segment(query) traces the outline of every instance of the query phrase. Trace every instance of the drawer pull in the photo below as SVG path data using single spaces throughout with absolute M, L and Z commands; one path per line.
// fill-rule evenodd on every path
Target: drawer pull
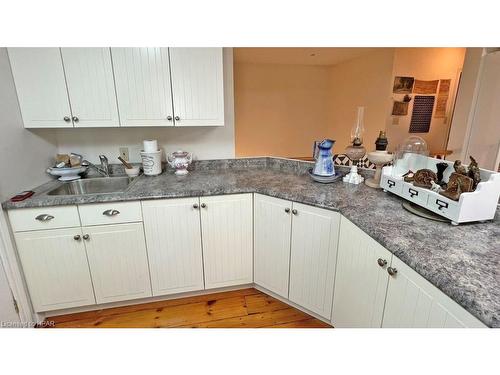
M 393 267 L 389 267 L 388 266 L 387 271 L 389 274 L 389 275 L 394 276 L 397 274 L 397 269 Z
M 90 239 L 90 235 L 89 234 L 85 234 L 84 236 L 83 234 L 83 239 L 87 241 Z
M 38 215 L 35 219 L 42 222 L 46 222 L 51 220 L 54 219 L 54 216 L 47 214 L 40 214 L 42 215 Z
M 396 181 L 388 180 L 387 179 L 387 183 L 389 187 L 390 188 L 394 187 L 396 183 L 394 182 Z
M 110 209 L 105 211 L 104 210 L 103 215 L 111 217 L 120 214 L 120 212 L 118 210 Z
M 410 190 L 408 190 L 410 194 L 410 195 L 413 199 L 414 196 L 418 196 L 419 192 L 411 188 L 408 189 Z
M 436 204 L 439 206 L 438 209 L 441 210 L 444 208 L 448 208 L 448 203 L 440 200 L 438 199 L 436 199 Z

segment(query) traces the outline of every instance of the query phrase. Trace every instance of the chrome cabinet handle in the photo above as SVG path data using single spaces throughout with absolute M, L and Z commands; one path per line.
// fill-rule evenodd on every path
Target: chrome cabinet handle
M 397 269 L 392 267 L 388 267 L 387 270 L 387 272 L 390 274 L 388 275 L 395 276 L 397 273 Z
M 167 115 L 167 120 L 170 121 L 172 121 L 173 117 L 169 115 L 168 117 Z
M 200 208 L 199 207 L 199 205 L 195 203 L 194 205 L 193 203 L 193 208 L 196 209 Z
M 285 212 L 288 213 L 290 213 L 290 208 L 286 207 L 288 208 L 285 208 Z
M 85 240 L 89 240 L 90 239 L 90 235 L 89 234 L 85 234 L 84 236 L 83 234 L 83 239 Z
M 111 217 L 119 214 L 121 213 L 117 210 L 113 209 L 110 209 L 105 211 L 104 210 L 103 215 Z
M 174 118 L 177 122 L 178 120 L 179 122 L 180 118 L 179 116 L 175 116 Z
M 201 206 L 201 208 L 205 208 L 208 206 L 204 203 L 202 203 Z
M 387 265 L 387 260 L 380 258 L 378 258 L 377 262 L 380 267 L 383 267 Z
M 64 116 L 63 120 L 66 122 L 70 122 L 71 120 L 72 119 L 68 116 Z
M 79 118 L 77 116 L 73 116 L 72 119 L 74 122 L 79 122 Z
M 79 241 L 81 240 L 81 236 L 80 235 L 76 235 L 72 238 L 74 238 L 74 240 Z
M 295 209 L 292 209 L 292 214 L 297 215 L 298 213 L 299 212 Z
M 51 220 L 54 219 L 54 216 L 47 214 L 40 214 L 42 215 L 38 215 L 35 219 L 42 222 L 46 222 Z

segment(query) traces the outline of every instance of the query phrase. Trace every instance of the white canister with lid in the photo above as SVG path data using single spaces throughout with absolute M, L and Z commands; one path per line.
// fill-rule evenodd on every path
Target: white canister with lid
M 161 161 L 162 151 L 158 150 L 154 152 L 147 152 L 143 151 L 140 153 L 142 161 L 143 169 L 145 175 L 154 176 L 158 175 L 162 173 L 162 165 Z

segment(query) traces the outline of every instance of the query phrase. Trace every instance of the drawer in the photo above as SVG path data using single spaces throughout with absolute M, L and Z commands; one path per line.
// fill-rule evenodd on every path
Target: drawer
M 406 199 L 420 205 L 425 207 L 427 203 L 428 198 L 428 194 L 429 193 L 424 190 L 414 186 L 413 185 L 409 183 L 403 182 L 402 185 L 402 196 Z
M 440 195 L 436 194 L 429 194 L 428 201 L 426 207 L 430 210 L 443 216 L 454 221 L 457 221 L 459 215 L 460 207 L 458 203 Z
M 30 231 L 34 230 L 57 229 L 62 228 L 77 227 L 81 226 L 77 208 L 76 206 L 53 206 L 51 207 L 30 208 L 10 210 L 9 209 L 8 214 L 11 226 L 14 232 Z
M 82 226 L 86 226 L 108 224 L 114 224 L 134 222 L 142 222 L 142 212 L 140 202 L 122 202 L 98 204 L 79 205 L 78 208 L 80 215 Z
M 403 181 L 399 180 L 396 179 L 389 176 L 384 176 L 383 174 L 381 181 L 381 185 L 380 185 L 384 190 L 389 191 L 396 194 L 401 194 Z

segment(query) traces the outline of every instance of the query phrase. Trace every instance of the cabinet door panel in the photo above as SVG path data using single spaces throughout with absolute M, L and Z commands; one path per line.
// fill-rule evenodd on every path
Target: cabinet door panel
M 332 324 L 337 328 L 380 328 L 382 324 L 382 319 L 389 276 L 386 270 L 391 264 L 392 254 L 348 220 L 342 216 L 341 221 L 336 272 L 334 296 L 332 315 Z M 385 261 L 386 265 L 381 267 L 378 263 L 378 259 Z
M 291 202 L 254 193 L 254 282 L 259 285 L 287 299 L 288 297 L 289 270 L 290 256 L 291 216 Z M 284 210 L 289 209 L 288 213 Z
M 396 276 L 390 277 L 383 320 L 383 327 L 402 328 L 427 328 L 470 327 L 485 327 L 482 323 L 465 310 L 396 257 L 393 257 L 392 263 L 392 267 L 397 268 Z
M 332 304 L 339 225 L 339 213 L 293 202 L 293 207 L 297 212 L 292 219 L 292 230 L 289 299 L 294 302 L 330 320 Z
M 144 223 L 151 275 L 153 295 L 157 296 L 204 289 L 200 217 L 200 211 L 193 205 L 199 205 L 198 197 L 197 198 L 158 200 L 142 202 L 143 209 Z
M 69 103 L 63 66 L 59 48 L 9 48 L 8 52 L 24 124 L 24 128 L 62 128 L 73 127 L 71 120 L 65 121 L 64 118 L 70 119 L 72 115 Z
M 119 111 L 122 126 L 174 126 L 173 116 L 168 48 L 111 48 L 115 77 Z
M 170 48 L 170 57 L 174 114 L 180 118 L 175 122 L 175 126 L 224 126 L 224 98 L 223 75 L 223 53 L 222 48 Z
M 113 73 L 109 48 L 62 48 L 61 50 L 73 116 L 79 119 L 74 121 L 74 127 L 115 127 L 119 126 L 119 122 Z
M 252 194 L 233 195 L 206 197 L 200 198 L 201 206 L 207 206 L 201 209 L 201 213 L 205 283 L 205 289 L 250 283 L 253 281 L 253 246 L 252 235 L 253 231 L 252 224 Z
M 148 297 L 152 296 L 143 226 L 142 223 L 107 225 L 91 227 L 83 227 L 83 233 L 89 235 L 89 239 L 85 241 L 97 303 L 104 303 Z
M 82 234 L 81 228 L 71 228 L 17 233 L 15 237 L 19 255 L 35 311 L 39 312 L 95 304 L 94 294 L 84 245 L 81 239 L 76 241 L 73 236 Z

